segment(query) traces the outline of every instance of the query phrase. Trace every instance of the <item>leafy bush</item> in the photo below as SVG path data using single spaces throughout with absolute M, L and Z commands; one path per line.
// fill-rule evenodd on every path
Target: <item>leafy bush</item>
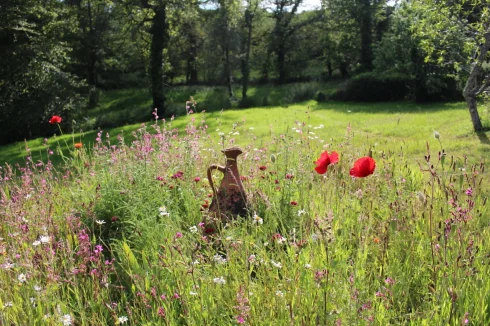
M 331 98 L 335 100 L 356 101 L 395 101 L 405 99 L 409 97 L 411 85 L 413 81 L 411 77 L 406 75 L 394 73 L 387 73 L 381 74 L 373 72 L 369 72 L 358 75 L 346 82 L 343 88 L 333 94 Z
M 321 102 L 325 102 L 329 99 L 328 98 L 327 94 L 323 91 L 319 91 L 317 92 L 315 97 L 316 101 Z
M 293 85 L 289 89 L 287 94 L 284 100 L 284 104 L 288 104 L 305 101 L 309 100 L 314 99 L 319 87 L 317 83 L 298 83 Z

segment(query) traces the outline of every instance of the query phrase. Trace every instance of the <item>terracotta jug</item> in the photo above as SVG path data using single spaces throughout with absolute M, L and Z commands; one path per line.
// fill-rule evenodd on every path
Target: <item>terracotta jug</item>
M 214 164 L 207 169 L 207 177 L 210 185 L 213 191 L 213 198 L 210 206 L 208 215 L 205 220 L 205 234 L 211 234 L 216 232 L 217 223 L 222 222 L 223 224 L 237 216 L 245 216 L 247 212 L 247 201 L 245 192 L 239 174 L 237 164 L 237 156 L 243 153 L 241 149 L 237 147 L 233 147 L 222 150 L 226 157 L 226 166 Z M 212 175 L 212 170 L 217 170 L 225 174 L 218 189 L 214 185 Z

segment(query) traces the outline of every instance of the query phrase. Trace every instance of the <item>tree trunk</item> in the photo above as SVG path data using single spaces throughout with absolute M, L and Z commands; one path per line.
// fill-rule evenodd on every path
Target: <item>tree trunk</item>
M 465 99 L 467 103 L 474 130 L 475 132 L 479 132 L 483 131 L 483 127 L 480 118 L 477 108 L 477 100 L 476 96 L 470 96 L 466 97 L 465 95 Z
M 463 91 L 463 95 L 467 103 L 474 130 L 475 132 L 479 132 L 483 131 L 483 127 L 481 121 L 477 108 L 477 97 L 480 93 L 482 91 L 481 86 L 481 76 L 485 73 L 483 70 L 483 63 L 484 63 L 490 48 L 490 32 L 485 33 L 485 42 L 479 46 L 478 57 L 477 55 L 476 61 L 473 65 L 469 76 Z
M 285 51 L 285 46 L 284 42 L 281 41 L 277 48 L 277 61 L 279 76 L 279 84 L 284 84 L 286 81 L 287 76 L 286 71 L 285 59 L 286 55 Z
M 252 30 L 253 26 L 252 25 L 252 21 L 253 17 L 248 8 L 245 12 L 245 18 L 247 30 L 247 36 L 245 42 L 244 40 L 245 50 L 244 48 L 245 55 L 242 61 L 242 99 L 246 99 L 247 95 L 249 79 L 250 68 L 249 67 L 249 63 L 251 47 Z
M 191 30 L 189 37 L 190 46 L 189 46 L 187 62 L 188 63 L 187 68 L 187 83 L 192 84 L 197 84 L 198 82 L 197 58 L 198 52 L 198 43 L 199 41 L 195 31 Z M 191 28 L 193 27 L 188 27 Z
M 347 66 L 348 66 L 346 61 L 342 60 L 339 63 L 339 68 L 342 78 L 346 79 L 347 78 L 349 77 L 349 74 Z
M 166 9 L 165 5 L 161 5 L 153 8 L 155 14 L 152 20 L 152 26 L 150 30 L 151 37 L 150 56 L 150 66 L 151 90 L 153 101 L 153 108 L 158 110 L 159 115 L 164 116 L 165 111 L 164 102 L 165 104 L 164 87 L 163 54 L 166 38 Z
M 229 48 L 227 43 L 224 51 L 225 59 L 225 75 L 228 92 L 230 98 L 234 97 L 232 85 L 232 75 L 230 57 L 230 53 Z
M 329 60 L 327 63 L 328 74 L 328 78 L 331 79 L 333 75 L 333 70 L 331 61 Z
M 372 10 L 370 0 L 360 0 L 361 9 L 362 9 L 360 25 L 361 47 L 361 67 L 363 71 L 371 71 L 373 68 L 372 40 Z

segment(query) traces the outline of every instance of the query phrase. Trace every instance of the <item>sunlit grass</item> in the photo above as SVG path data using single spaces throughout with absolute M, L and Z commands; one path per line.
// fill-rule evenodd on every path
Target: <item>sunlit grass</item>
M 0 324 L 29 325 L 148 325 L 371 325 L 460 325 L 467 322 L 483 326 L 490 322 L 488 307 L 490 290 L 488 244 L 489 235 L 488 184 L 481 161 L 489 144 L 473 133 L 463 104 L 420 106 L 406 103 L 374 104 L 317 103 L 312 101 L 295 105 L 197 114 L 92 133 L 49 137 L 48 144 L 59 165 L 37 164 L 37 157 L 15 172 L 4 166 L 0 171 L 0 213 L 3 222 L 0 234 Z M 213 192 L 205 178 L 210 164 L 224 164 L 223 147 L 240 146 L 244 151 L 237 161 L 248 200 L 247 216 L 224 225 L 215 238 L 204 237 L 200 224 L 206 217 Z M 355 160 L 372 150 L 376 165 L 375 173 L 365 178 L 353 178 L 348 174 Z M 337 151 L 341 159 L 323 175 L 316 174 L 313 163 L 325 149 Z M 48 152 L 41 139 L 26 143 L 34 151 Z M 73 143 L 82 141 L 84 147 L 75 150 Z M 220 184 L 221 174 L 216 171 L 215 183 Z M 439 157 L 441 145 L 448 155 Z M 434 129 L 440 133 L 440 143 L 434 136 Z M 264 223 L 253 223 L 255 215 Z
M 295 125 L 295 121 L 300 121 L 306 124 L 305 132 L 311 132 L 311 145 L 318 148 L 325 146 L 333 147 L 342 140 L 346 128 L 349 124 L 357 135 L 355 144 L 367 144 L 377 151 L 389 151 L 402 152 L 414 160 L 422 159 L 428 143 L 435 151 L 440 149 L 439 143 L 433 136 L 434 131 L 439 131 L 446 154 L 462 161 L 466 155 L 471 162 L 478 162 L 485 159 L 490 152 L 489 132 L 478 135 L 473 132 L 468 112 L 464 103 L 439 104 L 387 103 L 366 104 L 352 103 L 319 103 L 312 101 L 299 104 L 285 106 L 222 111 L 205 113 L 208 130 L 214 142 L 219 142 L 219 131 L 228 134 L 233 130 L 239 133 L 232 136 L 241 146 L 250 143 L 249 131 L 252 127 L 256 138 L 265 142 L 270 133 L 284 133 Z M 26 146 L 31 149 L 33 161 L 46 160 L 48 154 L 41 138 L 25 143 L 21 142 L 1 147 L 0 154 L 0 162 L 14 163 L 23 161 L 27 155 Z M 53 137 L 49 137 L 48 144 L 52 149 L 59 145 L 64 152 L 71 148 L 75 142 L 83 142 L 88 149 L 94 144 L 96 132 Z M 142 125 L 138 123 L 121 127 L 104 130 L 104 134 L 109 133 L 111 141 L 116 141 L 117 135 L 122 133 L 127 141 L 132 139 L 131 133 Z M 201 119 L 202 113 L 189 116 L 179 116 L 170 124 L 182 132 L 190 119 Z M 60 162 L 59 156 L 54 155 L 50 158 L 56 162 Z M 325 128 L 312 129 L 321 125 Z

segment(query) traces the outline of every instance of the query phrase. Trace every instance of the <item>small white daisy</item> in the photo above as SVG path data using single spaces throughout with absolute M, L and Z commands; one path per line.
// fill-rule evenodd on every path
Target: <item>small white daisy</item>
M 167 208 L 164 206 L 163 206 L 159 208 L 160 216 L 167 216 L 171 215 L 167 212 Z
M 106 223 L 104 220 L 96 220 L 95 222 L 97 223 L 95 224 L 102 225 Z
M 253 221 L 252 219 L 252 224 L 256 224 L 261 225 L 263 224 L 263 219 L 255 213 L 254 212 Z
M 18 277 L 18 281 L 21 283 L 23 283 L 27 281 L 27 278 L 25 274 L 20 274 Z
M 227 282 L 226 281 L 223 277 L 217 277 L 213 279 L 213 282 L 217 284 L 223 285 Z
M 66 314 L 61 317 L 61 324 L 62 322 L 63 326 L 67 326 L 72 325 L 72 319 L 71 315 L 67 314 Z
M 122 324 L 127 322 L 128 321 L 128 317 L 126 316 L 122 316 L 118 317 L 119 324 L 120 323 Z
M 195 226 L 191 226 L 189 229 L 190 232 L 192 233 L 196 233 L 198 232 L 198 228 Z
M 272 260 L 271 259 L 271 264 L 275 267 L 279 269 L 283 268 L 282 267 L 282 264 L 280 262 L 276 262 Z
M 227 259 L 218 254 L 217 254 L 213 256 L 213 260 L 218 264 L 226 264 L 227 260 Z

